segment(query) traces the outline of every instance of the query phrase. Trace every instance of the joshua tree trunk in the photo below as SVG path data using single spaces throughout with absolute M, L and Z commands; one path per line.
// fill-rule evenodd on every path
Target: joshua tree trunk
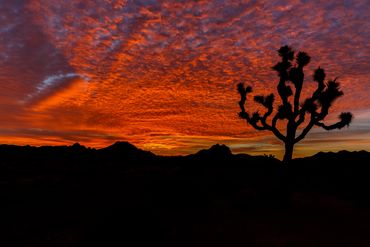
M 286 142 L 285 143 L 285 153 L 283 158 L 283 162 L 286 163 L 292 160 L 293 151 L 294 147 L 294 143 L 289 141 L 288 141 Z
M 295 139 L 297 127 L 295 123 L 294 119 L 289 119 L 289 121 L 287 127 L 287 132 L 286 137 L 284 142 L 285 144 L 285 154 L 283 160 L 284 163 L 288 162 L 292 160 L 293 153 L 295 141 Z

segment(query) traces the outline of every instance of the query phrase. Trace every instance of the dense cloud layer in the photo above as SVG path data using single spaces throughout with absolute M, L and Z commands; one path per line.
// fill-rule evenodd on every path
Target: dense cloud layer
M 285 44 L 292 45 L 295 49 L 307 51 L 313 57 L 307 72 L 307 89 L 312 88 L 311 77 L 312 69 L 320 65 L 325 68 L 330 78 L 339 77 L 346 95 L 338 101 L 333 113 L 335 117 L 341 110 L 352 110 L 361 115 L 361 119 L 369 119 L 370 98 L 368 94 L 370 70 L 370 6 L 363 0 L 351 1 L 193 1 L 115 0 L 95 1 L 18 0 L 0 2 L 0 133 L 3 137 L 2 142 L 42 144 L 67 143 L 77 141 L 90 145 L 102 146 L 119 139 L 127 140 L 144 148 L 167 154 L 187 153 L 217 142 L 225 142 L 232 146 L 235 151 L 279 153 L 280 146 L 268 133 L 256 132 L 237 117 L 238 107 L 238 96 L 234 89 L 237 82 L 244 81 L 253 85 L 256 92 L 275 90 L 277 78 L 270 68 L 278 59 L 276 49 Z M 297 149 L 317 151 L 319 142 L 325 147 L 327 134 L 313 135 L 313 141 L 304 143 Z M 345 130 L 346 135 L 355 137 L 359 130 L 363 135 L 369 133 L 369 128 L 360 128 L 360 122 L 355 121 L 352 130 Z M 346 141 L 336 141 L 338 149 L 350 147 L 354 140 L 350 138 Z M 360 148 L 368 148 L 370 143 L 365 141 Z

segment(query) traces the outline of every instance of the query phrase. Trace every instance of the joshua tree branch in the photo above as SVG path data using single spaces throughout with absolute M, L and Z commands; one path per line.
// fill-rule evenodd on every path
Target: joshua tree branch
M 261 121 L 266 123 L 268 117 L 272 114 L 273 110 L 272 106 L 270 109 L 269 107 L 266 113 L 265 113 L 262 119 L 263 120 Z
M 286 84 L 286 80 L 285 80 L 281 78 L 278 85 L 278 93 L 284 105 L 288 104 L 288 96 L 287 96 L 285 91 L 287 90 Z
M 256 96 L 254 97 L 254 101 L 260 104 L 266 108 L 267 110 L 261 120 L 261 122 L 265 125 L 266 125 L 267 119 L 272 113 L 273 112 L 273 108 L 274 96 L 275 95 L 271 94 L 267 96 L 260 96 L 262 95 Z
M 277 122 L 279 118 L 278 114 L 277 114 L 273 117 L 272 122 L 272 127 L 275 128 L 276 128 Z
M 275 121 L 275 126 L 270 126 L 270 125 L 266 123 L 265 119 L 262 119 L 261 122 L 266 129 L 271 131 L 277 138 L 285 142 L 286 138 L 283 134 L 281 134 L 279 130 L 276 127 L 276 123 Z
M 294 116 L 297 116 L 299 113 L 299 105 L 300 97 L 302 89 L 302 86 L 297 86 L 296 89 L 294 96 Z
M 267 110 L 263 117 L 260 120 L 265 129 L 269 130 L 279 139 L 285 142 L 286 139 L 284 135 L 282 135 L 276 127 L 276 123 L 277 119 L 275 120 L 273 120 L 273 124 L 271 125 L 270 126 L 267 122 L 267 118 L 272 114 L 273 110 L 274 95 L 272 94 L 269 95 L 265 97 L 263 96 L 255 96 L 254 100 L 258 103 L 264 106 Z M 277 116 L 273 117 L 276 118 L 277 118 Z
M 296 138 L 295 137 L 294 143 L 296 143 L 300 141 L 305 138 L 305 137 L 309 132 L 315 124 L 316 119 L 315 121 L 314 117 L 311 116 L 311 120 L 310 121 L 307 125 L 303 130 L 301 134 Z
M 286 141 L 286 137 L 282 134 L 280 132 L 276 127 L 277 117 L 276 116 L 273 118 L 272 125 L 269 125 L 266 121 L 268 116 L 270 116 L 273 111 L 271 107 L 265 114 L 263 118 L 262 117 L 261 122 L 265 129 L 270 131 L 279 139 L 284 142 Z M 275 119 L 276 117 L 276 120 L 273 119 Z
M 297 94 L 298 92 L 295 93 L 294 102 L 294 116 L 300 115 L 299 114 L 299 99 L 300 95 L 298 97 Z M 298 93 L 300 94 L 300 92 Z
M 318 97 L 325 87 L 325 86 L 323 82 L 319 82 L 318 85 L 317 89 L 315 91 L 312 95 L 311 99 L 314 101 L 318 99 Z
M 297 122 L 296 123 L 296 127 L 300 126 L 304 121 L 305 119 L 305 110 L 302 108 L 299 112 L 299 118 Z
M 292 94 L 292 91 L 290 87 L 286 85 L 286 83 L 289 79 L 289 70 L 291 67 L 291 62 L 294 58 L 294 51 L 288 46 L 282 46 L 278 51 L 280 58 L 281 56 L 281 61 L 279 62 L 274 66 L 271 68 L 278 72 L 279 78 L 279 82 L 277 86 L 277 90 L 280 97 L 282 101 L 282 103 L 285 109 L 291 108 L 291 104 L 290 106 L 288 99 Z
M 307 53 L 303 52 L 299 52 L 296 57 L 297 66 L 290 69 L 289 73 L 290 79 L 293 83 L 295 85 L 294 104 L 294 118 L 299 115 L 299 105 L 301 94 L 301 92 L 303 87 L 304 75 L 303 69 L 310 61 L 310 57 Z
M 339 115 L 340 121 L 334 124 L 330 125 L 325 125 L 324 123 L 320 122 L 324 118 L 321 116 L 317 118 L 316 118 L 312 115 L 311 114 L 311 119 L 309 123 L 299 136 L 295 139 L 295 143 L 299 142 L 300 141 L 304 138 L 314 125 L 321 127 L 326 130 L 340 129 L 346 126 L 349 126 L 353 118 L 353 115 L 349 112 L 344 112 Z
M 268 129 L 264 126 L 260 126 L 258 125 L 258 121 L 253 121 L 252 118 L 250 118 L 249 114 L 245 112 L 244 113 L 240 112 L 242 113 L 239 113 L 239 118 L 240 116 L 243 120 L 244 119 L 257 130 L 261 130 L 261 131 L 266 130 Z
M 351 122 L 353 117 L 351 113 L 347 112 L 343 113 L 342 113 L 339 115 L 340 121 L 337 122 L 337 123 L 330 125 L 326 125 L 323 123 L 318 121 L 314 123 L 316 124 L 314 125 L 321 127 L 326 130 L 340 129 L 346 126 L 349 126 L 350 122 Z
M 324 119 L 326 115 L 322 115 L 322 113 L 318 113 L 315 111 L 316 112 L 311 112 L 311 116 L 310 121 L 307 125 L 303 130 L 299 136 L 295 138 L 294 143 L 296 143 L 300 141 L 305 138 L 305 137 L 315 124 Z M 302 122 L 299 124 L 303 123 L 306 109 L 305 110 L 306 106 L 301 109 L 301 113 L 302 115 L 303 113 L 303 117 L 301 116 L 297 123 Z
M 239 104 L 241 111 L 239 114 L 240 117 L 244 119 L 257 130 L 268 130 L 272 132 L 280 140 L 284 141 L 287 139 L 279 131 L 276 127 L 277 116 L 274 117 L 273 124 L 272 126 L 267 123 L 268 117 L 272 114 L 273 110 L 274 95 L 272 94 L 266 97 L 262 96 L 256 96 L 254 100 L 264 106 L 267 110 L 265 114 L 261 117 L 258 113 L 254 113 L 252 117 L 247 113 L 245 109 L 245 105 L 247 98 L 247 94 L 252 91 L 251 87 L 244 88 L 244 86 L 241 82 L 238 86 L 238 91 L 241 97 Z M 258 125 L 259 121 L 263 126 Z
M 339 121 L 338 123 L 331 125 L 325 125 L 325 124 L 321 122 L 317 122 L 316 124 L 315 122 L 315 125 L 321 127 L 326 130 L 331 130 L 335 129 L 339 128 L 338 129 L 342 127 L 339 127 L 340 123 Z
M 267 130 L 268 129 L 264 126 L 258 126 L 257 123 L 250 123 L 255 129 L 263 131 L 263 130 Z
M 313 93 L 311 97 L 307 99 L 305 103 L 298 112 L 299 118 L 296 124 L 297 127 L 303 123 L 305 119 L 305 114 L 310 111 L 312 115 L 313 111 L 316 116 L 317 114 L 317 104 L 315 103 L 318 99 L 321 92 L 324 90 L 325 86 L 324 84 L 325 74 L 324 70 L 319 67 L 315 72 L 314 76 L 314 80 L 318 82 L 317 88 Z M 323 109 L 321 109 L 321 116 L 324 118 L 327 114 L 324 113 Z M 298 102 L 299 104 L 299 98 L 295 103 L 295 107 L 297 107 Z M 299 89 L 302 90 L 302 87 Z
M 272 128 L 271 126 L 269 130 L 271 130 L 275 136 L 279 139 L 284 142 L 286 141 L 286 137 L 282 134 L 280 132 L 277 128 L 273 127 Z

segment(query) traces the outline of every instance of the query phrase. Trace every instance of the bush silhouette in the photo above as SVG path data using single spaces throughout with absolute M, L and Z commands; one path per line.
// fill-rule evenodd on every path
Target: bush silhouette
M 303 87 L 304 77 L 304 68 L 310 61 L 310 56 L 304 52 L 295 53 L 289 46 L 283 46 L 278 51 L 281 61 L 271 68 L 278 72 L 279 80 L 277 87 L 277 91 L 281 99 L 281 103 L 275 111 L 275 115 L 269 124 L 268 119 L 274 111 L 274 105 L 275 95 L 272 93 L 266 96 L 260 95 L 254 97 L 254 101 L 266 108 L 266 112 L 262 115 L 257 111 L 252 114 L 246 113 L 245 104 L 247 100 L 247 95 L 253 91 L 250 86 L 245 87 L 243 83 L 238 83 L 238 91 L 241 97 L 239 104 L 241 111 L 238 115 L 257 130 L 266 130 L 270 131 L 280 140 L 285 144 L 285 152 L 283 160 L 285 162 L 292 160 L 294 145 L 303 139 L 311 129 L 315 126 L 321 127 L 327 130 L 340 129 L 350 124 L 353 116 L 350 112 L 344 112 L 339 115 L 339 122 L 332 125 L 326 125 L 323 121 L 328 114 L 333 102 L 343 94 L 336 79 L 325 82 L 325 70 L 319 67 L 315 71 L 313 77 L 314 81 L 317 82 L 317 87 L 312 96 L 308 98 L 301 104 L 300 100 Z M 287 120 L 286 133 L 284 136 L 277 127 L 278 120 Z M 297 136 L 297 131 L 301 125 L 305 123 L 306 114 L 310 116 L 308 122 L 301 132 Z M 294 88 L 292 89 L 288 83 L 290 81 Z

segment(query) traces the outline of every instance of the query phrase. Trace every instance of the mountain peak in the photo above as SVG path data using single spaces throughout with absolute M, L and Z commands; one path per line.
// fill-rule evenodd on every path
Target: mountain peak
M 209 152 L 220 154 L 229 155 L 233 154 L 232 153 L 229 147 L 223 144 L 216 144 L 210 147 Z
M 132 144 L 128 142 L 120 141 L 118 141 L 113 144 L 107 147 L 101 149 L 99 150 L 107 155 L 117 158 L 117 157 L 124 158 L 134 159 L 137 158 L 139 159 L 151 157 L 155 156 L 154 154 L 148 151 L 145 151 L 138 148 Z
M 86 147 L 77 142 L 75 143 L 71 146 L 72 149 L 77 150 L 85 150 L 86 148 Z
M 114 150 L 128 150 L 126 151 L 138 150 L 138 148 L 132 144 L 128 142 L 122 141 L 118 141 L 113 144 L 103 149 Z
M 232 156 L 232 153 L 229 147 L 223 144 L 216 144 L 207 149 L 201 150 L 194 155 L 196 156 L 205 157 L 213 159 L 220 159 Z

